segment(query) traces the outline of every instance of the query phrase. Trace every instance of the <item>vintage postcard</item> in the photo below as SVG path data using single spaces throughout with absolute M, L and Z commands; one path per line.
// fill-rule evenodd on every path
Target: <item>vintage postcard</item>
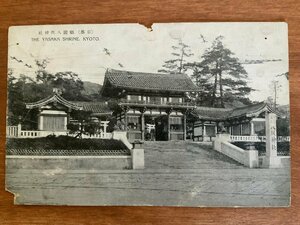
M 290 134 L 288 46 L 287 24 L 280 22 L 268 23 L 168 23 L 154 24 L 151 29 L 138 24 L 43 25 L 10 27 L 8 49 L 8 87 L 6 145 L 6 190 L 15 195 L 15 204 L 38 205 L 118 205 L 141 206 L 246 207 L 286 207 L 290 205 Z

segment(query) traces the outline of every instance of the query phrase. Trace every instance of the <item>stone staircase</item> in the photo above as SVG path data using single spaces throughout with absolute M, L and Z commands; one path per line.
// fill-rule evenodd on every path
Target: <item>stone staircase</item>
M 224 169 L 243 168 L 245 167 L 232 159 L 212 149 L 212 145 L 208 143 L 185 142 L 183 141 L 156 141 L 154 142 L 145 142 L 144 148 L 145 150 L 145 169 Z

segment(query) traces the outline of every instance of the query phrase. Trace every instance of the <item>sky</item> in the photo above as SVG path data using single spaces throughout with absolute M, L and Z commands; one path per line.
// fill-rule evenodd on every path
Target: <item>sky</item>
M 77 73 L 82 80 L 103 84 L 104 75 L 107 68 L 144 72 L 156 72 L 161 69 L 164 61 L 172 58 L 172 45 L 176 45 L 179 40 L 190 46 L 193 56 L 188 59 L 191 61 L 199 61 L 205 50 L 210 47 L 214 39 L 220 35 L 224 36 L 223 43 L 228 48 L 242 61 L 249 60 L 280 59 L 280 61 L 257 64 L 243 64 L 248 74 L 248 85 L 255 89 L 249 96 L 251 100 L 264 101 L 272 94 L 270 86 L 272 80 L 278 80 L 280 85 L 277 102 L 281 104 L 289 104 L 288 80 L 283 76 L 277 77 L 276 75 L 288 72 L 288 45 L 287 24 L 282 22 L 270 23 L 170 23 L 152 24 L 152 30 L 138 24 L 66 25 L 20 26 L 11 27 L 9 31 L 8 68 L 12 68 L 16 76 L 22 74 L 33 77 L 37 68 L 34 63 L 36 59 L 48 59 L 47 70 L 52 73 L 70 71 Z M 201 37 L 205 38 L 205 43 Z

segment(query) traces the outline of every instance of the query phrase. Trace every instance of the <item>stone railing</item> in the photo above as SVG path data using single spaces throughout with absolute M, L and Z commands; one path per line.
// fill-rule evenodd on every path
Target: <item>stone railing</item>
M 84 134 L 83 133 L 82 138 L 92 138 L 107 139 L 111 139 L 112 137 L 112 133 L 100 133 L 96 134 L 92 134 L 88 135 L 89 134 Z
M 6 137 L 17 137 L 18 135 L 18 126 L 7 126 L 6 129 Z
M 21 130 L 19 138 L 30 138 L 45 137 L 51 135 L 59 136 L 62 135 L 67 135 L 67 132 L 65 131 L 54 131 L 56 132 L 52 131 L 33 131 Z
M 113 131 L 112 136 L 113 139 L 122 141 L 125 144 L 128 149 L 132 149 L 133 147 L 133 145 L 128 141 L 127 136 L 127 132 L 125 131 Z
M 229 142 L 231 140 L 230 135 L 231 134 L 217 134 L 216 138 L 214 142 L 214 150 L 215 150 L 227 156 L 244 165 L 250 168 L 253 168 L 258 167 L 258 161 L 259 163 L 258 156 L 258 151 L 256 150 L 244 150 L 234 145 Z
M 29 130 L 22 130 L 21 126 L 19 125 L 17 126 L 7 126 L 6 129 L 6 137 L 9 138 L 33 138 L 46 137 L 50 135 L 53 135 L 58 136 L 62 135 L 75 136 L 67 131 L 49 131 Z M 82 138 L 92 138 L 107 139 L 111 139 L 112 137 L 112 133 L 108 133 L 102 132 L 101 133 L 88 135 L 83 133 Z
M 258 167 L 258 151 L 256 150 L 244 150 L 228 142 L 225 142 L 221 143 L 221 152 L 226 155 L 240 163 L 250 168 L 254 168 Z
M 248 136 L 231 135 L 230 137 L 230 141 L 233 142 L 266 142 L 266 136 Z M 280 142 L 289 142 L 290 140 L 290 136 L 277 136 L 277 141 Z

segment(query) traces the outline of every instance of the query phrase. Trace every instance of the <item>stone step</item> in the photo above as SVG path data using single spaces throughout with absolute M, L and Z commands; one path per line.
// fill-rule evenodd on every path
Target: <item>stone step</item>
M 244 166 L 224 155 L 213 150 L 211 145 L 201 143 L 187 142 L 180 141 L 176 142 L 170 141 L 172 142 L 146 142 L 144 147 L 145 151 L 145 168 L 174 169 L 206 169 L 239 168 L 243 168 Z

